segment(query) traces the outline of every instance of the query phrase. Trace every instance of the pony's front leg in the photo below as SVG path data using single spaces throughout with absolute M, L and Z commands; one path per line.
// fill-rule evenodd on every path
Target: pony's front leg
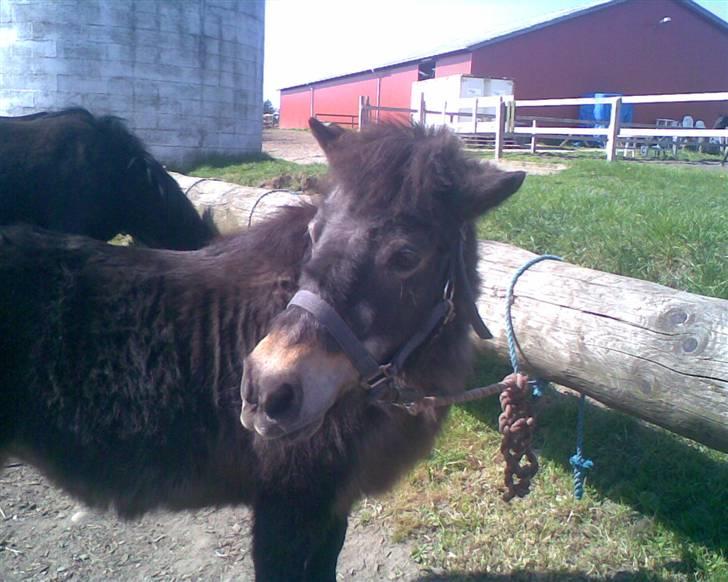
M 330 504 L 313 504 L 302 501 L 300 496 L 291 497 L 278 495 L 260 497 L 254 505 L 253 554 L 257 582 L 299 581 L 304 582 L 336 582 L 336 562 L 344 540 L 347 524 L 346 517 L 335 516 Z
M 308 582 L 319 581 L 317 580 L 336 582 L 336 569 L 338 557 L 344 542 L 347 528 L 347 516 L 342 517 L 334 515 L 324 530 L 313 553 L 307 561 L 305 569 L 305 575 L 304 579 Z

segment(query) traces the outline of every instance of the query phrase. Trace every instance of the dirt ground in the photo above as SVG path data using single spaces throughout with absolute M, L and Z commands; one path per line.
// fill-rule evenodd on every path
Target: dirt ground
M 139 521 L 125 522 L 108 513 L 91 512 L 52 486 L 35 469 L 11 461 L 0 475 L 0 578 L 3 582 L 81 580 L 85 581 L 130 580 L 153 580 L 166 581 L 189 580 L 245 581 L 253 579 L 253 566 L 250 551 L 251 513 L 244 508 L 208 509 L 191 512 L 149 514 Z M 375 522 L 363 526 L 354 513 L 339 563 L 338 574 L 340 580 L 392 580 L 411 581 L 419 578 L 420 570 L 410 557 L 411 549 L 408 545 L 392 543 L 387 531 Z
M 299 130 L 271 129 L 263 129 L 263 151 L 273 157 L 304 164 L 321 163 L 326 163 L 325 157 L 312 135 L 309 131 Z

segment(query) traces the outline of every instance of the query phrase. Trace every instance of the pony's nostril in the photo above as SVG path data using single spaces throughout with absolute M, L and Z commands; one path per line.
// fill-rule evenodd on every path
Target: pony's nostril
M 257 395 L 254 389 L 254 384 L 252 380 L 248 369 L 247 368 L 244 370 L 243 377 L 241 383 L 241 395 L 244 400 L 251 404 L 257 404 Z
M 266 399 L 263 408 L 264 412 L 270 419 L 279 419 L 287 414 L 292 407 L 295 401 L 296 391 L 293 385 L 287 383 L 283 383 Z

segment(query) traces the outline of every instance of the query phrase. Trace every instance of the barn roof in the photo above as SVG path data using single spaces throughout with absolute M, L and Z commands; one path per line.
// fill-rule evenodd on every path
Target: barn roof
M 442 46 L 427 54 L 409 57 L 393 62 L 379 65 L 349 73 L 329 76 L 285 87 L 280 90 L 295 89 L 333 80 L 341 80 L 366 73 L 371 73 L 416 63 L 458 53 L 474 51 L 486 46 L 501 42 L 595 12 L 600 11 L 608 7 L 636 0 L 596 0 L 594 3 L 584 8 L 572 9 L 551 14 L 544 17 L 535 22 L 524 24 L 516 28 L 504 31 L 499 31 L 486 38 L 473 43 L 457 43 L 448 47 Z M 728 33 L 728 23 L 693 0 L 675 0 L 679 3 Z

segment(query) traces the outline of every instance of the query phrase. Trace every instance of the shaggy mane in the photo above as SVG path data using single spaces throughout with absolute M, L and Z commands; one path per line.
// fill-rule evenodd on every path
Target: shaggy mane
M 363 210 L 374 207 L 385 208 L 392 212 L 411 211 L 415 210 L 428 218 L 439 211 L 457 204 L 459 198 L 474 191 L 476 183 L 482 181 L 492 171 L 491 167 L 464 153 L 459 139 L 445 128 L 427 128 L 420 125 L 387 122 L 366 128 L 359 133 L 349 132 L 342 135 L 336 147 L 329 153 L 332 178 L 349 192 L 356 194 L 356 200 L 352 202 Z

